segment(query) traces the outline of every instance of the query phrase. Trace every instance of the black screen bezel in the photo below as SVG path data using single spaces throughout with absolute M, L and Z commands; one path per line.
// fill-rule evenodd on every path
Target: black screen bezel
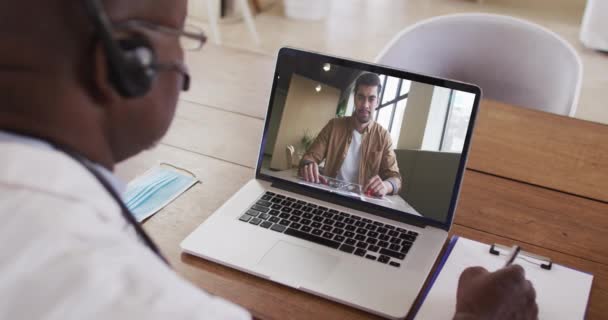
M 274 186 L 347 207 L 401 222 L 424 226 L 429 225 L 448 231 L 452 224 L 467 161 L 471 140 L 482 92 L 479 87 L 471 84 L 414 73 L 390 67 L 362 62 L 288 47 L 284 47 L 279 50 L 275 68 L 272 88 L 266 115 L 263 135 L 256 168 L 256 179 L 272 182 Z M 468 129 L 460 160 L 448 213 L 444 222 L 410 214 L 405 214 L 401 211 L 362 201 L 355 201 L 351 198 L 312 187 L 300 184 L 261 173 L 261 168 L 275 95 L 281 62 L 285 57 L 311 60 L 380 74 L 384 74 L 395 77 L 475 94 L 475 98 Z

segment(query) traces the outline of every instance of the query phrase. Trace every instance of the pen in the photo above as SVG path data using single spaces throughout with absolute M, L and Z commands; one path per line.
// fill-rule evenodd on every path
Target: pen
M 516 258 L 519 253 L 521 249 L 518 245 L 514 245 L 510 254 L 509 255 L 504 267 L 506 267 L 512 264 Z

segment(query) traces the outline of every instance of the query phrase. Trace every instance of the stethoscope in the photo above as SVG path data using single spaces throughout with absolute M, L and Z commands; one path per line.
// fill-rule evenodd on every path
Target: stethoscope
M 170 266 L 169 262 L 162 254 L 155 243 L 150 238 L 136 220 L 131 211 L 127 208 L 122 199 L 116 192 L 114 188 L 110 184 L 90 163 L 77 153 L 71 150 L 70 149 L 38 136 L 30 134 L 26 134 L 12 130 L 4 129 L 3 127 L 2 131 L 11 132 L 17 135 L 35 138 L 48 143 L 56 150 L 61 152 L 68 156 L 81 165 L 94 176 L 120 207 L 122 215 L 127 222 L 132 226 L 140 240 L 165 263 Z

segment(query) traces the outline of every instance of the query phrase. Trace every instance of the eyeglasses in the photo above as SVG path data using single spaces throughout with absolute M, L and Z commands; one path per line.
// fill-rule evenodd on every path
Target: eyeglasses
M 196 26 L 188 24 L 182 29 L 176 29 L 141 20 L 128 20 L 121 22 L 115 23 L 114 26 L 120 29 L 139 28 L 147 29 L 169 35 L 178 37 L 180 41 L 180 45 L 184 50 L 191 51 L 199 50 L 207 42 L 207 38 L 202 29 Z

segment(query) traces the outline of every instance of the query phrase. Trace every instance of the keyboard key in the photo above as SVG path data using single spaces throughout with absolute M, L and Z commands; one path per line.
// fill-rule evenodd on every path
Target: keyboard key
M 322 236 L 323 231 L 320 229 L 313 229 L 311 233 L 314 235 L 320 236 L 321 234 Z
M 267 195 L 267 194 L 263 196 L 262 195 L 261 199 L 267 201 L 271 200 L 272 198 L 272 196 L 271 195 Z
M 389 245 L 389 243 L 385 241 L 380 241 L 376 244 L 379 246 L 383 248 L 387 248 Z
M 320 215 L 324 212 L 323 211 L 319 209 L 315 209 L 311 212 L 316 215 Z
M 333 214 L 338 214 L 339 212 L 339 211 L 334 209 L 330 209 L 329 212 Z
M 281 219 L 277 217 L 271 217 L 269 220 L 269 221 L 274 223 L 278 223 Z
M 279 210 L 271 210 L 268 214 L 272 215 L 273 216 L 277 216 L 281 213 L 280 212 Z
M 334 215 L 328 212 L 325 212 L 321 215 L 325 218 L 332 218 L 333 216 Z
M 321 216 L 317 215 L 318 216 L 314 216 L 313 219 L 314 221 L 319 222 L 321 222 L 325 219 Z
M 329 225 L 330 225 L 330 226 L 334 224 L 336 222 L 332 219 L 326 218 L 323 222 L 324 224 Z
M 319 209 L 323 211 L 327 211 L 329 209 L 327 208 L 322 206 L 318 206 L 318 210 Z
M 402 228 L 396 228 L 397 231 L 401 233 L 407 233 L 407 230 L 406 230 Z
M 301 209 L 303 210 L 301 211 L 309 213 L 313 210 L 313 208 L 308 206 Z
M 387 235 L 383 234 L 378 237 L 378 238 L 383 241 L 389 241 L 391 237 Z
M 396 251 L 400 251 L 401 247 L 400 246 L 395 244 L 391 244 L 389 247 L 390 250 Z
M 366 254 L 366 250 L 364 249 L 359 248 L 357 249 L 356 250 L 354 254 L 358 256 L 364 256 Z
M 390 225 L 385 225 L 384 227 L 390 230 L 394 230 L 396 228 L 394 226 Z
M 355 224 L 356 227 L 365 227 L 366 225 L 366 223 L 362 221 L 357 221 Z
M 291 222 L 290 221 L 286 219 L 283 219 L 279 221 L 279 224 L 285 226 L 289 226 Z
M 360 241 L 355 245 L 359 248 L 364 249 L 365 249 L 369 246 L 368 245 L 366 242 Z
M 405 246 L 401 248 L 400 252 L 404 254 L 407 254 L 409 252 L 410 248 L 410 246 Z
M 378 258 L 378 261 L 385 264 L 389 262 L 390 258 L 388 256 L 382 255 Z
M 400 263 L 399 263 L 392 261 L 389 263 L 391 266 L 398 267 L 400 267 Z
M 399 234 L 399 232 L 392 230 L 388 232 L 388 235 L 392 237 L 397 237 Z
M 335 235 L 333 240 L 339 242 L 343 242 L 345 239 L 345 237 L 339 235 Z
M 353 215 L 352 214 L 351 219 L 357 220 L 361 220 L 361 217 Z
M 255 210 L 251 210 L 251 209 L 246 212 L 246 214 L 247 214 L 253 217 L 257 217 L 258 215 L 262 213 L 262 212 L 257 211 Z
M 389 230 L 383 227 L 381 227 L 377 229 L 377 232 L 381 234 L 386 234 L 388 231 Z
M 328 225 L 324 225 L 320 228 L 324 231 L 330 231 L 334 228 L 333 227 Z
M 368 248 L 369 251 L 374 252 L 378 252 L 380 249 L 380 247 L 374 245 L 370 245 Z
M 298 216 L 300 216 L 304 213 L 300 210 L 294 210 L 292 213 L 292 214 Z
M 288 207 L 284 207 L 280 210 L 283 212 L 290 213 L 294 210 L 292 208 Z
M 344 231 L 344 236 L 348 238 L 353 238 L 355 235 L 355 233 L 350 231 L 346 231 L 345 233 Z
M 249 222 L 253 217 L 249 215 L 245 214 L 243 215 L 238 219 L 241 221 L 245 222 Z
M 396 237 L 392 237 L 394 238 L 391 238 L 390 242 L 394 244 L 400 244 L 401 242 L 402 241 L 398 238 Z
M 375 245 L 378 241 L 378 240 L 374 238 L 370 238 L 368 237 L 365 241 L 370 244 Z
M 362 218 L 362 221 L 366 223 L 372 223 L 372 220 L 366 218 Z
M 372 255 L 369 255 L 369 254 L 364 257 L 371 260 L 376 260 L 376 257 Z
M 355 223 L 355 220 L 351 218 L 346 218 L 344 221 L 344 223 L 351 225 Z
M 338 235 L 342 235 L 344 232 L 344 230 L 339 228 L 333 228 L 332 232 Z
M 254 225 L 258 225 L 264 220 L 262 220 L 258 218 L 253 218 L 249 223 Z
M 303 219 L 299 222 L 302 224 L 307 226 L 311 224 L 312 221 L 308 219 Z
M 371 231 L 366 235 L 369 237 L 376 238 L 380 235 L 377 232 Z
M 275 224 L 271 226 L 270 229 L 271 230 L 279 232 L 282 232 L 286 230 L 287 228 L 284 226 L 279 224 Z
M 377 228 L 378 227 L 372 224 L 368 224 L 364 227 L 367 229 L 371 231 L 375 231 Z
M 286 200 L 294 202 L 292 201 L 296 201 L 297 200 L 291 197 L 286 197 Z
M 290 227 L 295 229 L 299 229 L 303 226 L 299 223 L 292 223 Z
M 268 221 L 265 221 L 261 223 L 260 226 L 264 228 L 269 228 L 272 224 L 272 223 Z
M 358 228 L 357 230 L 356 228 L 356 233 L 358 234 L 365 235 L 367 232 L 367 230 L 363 228 Z
M 301 219 L 300 217 L 296 216 L 292 216 L 288 219 L 291 221 L 295 222 L 299 222 Z
M 313 229 L 311 227 L 307 226 L 303 226 L 302 228 L 301 226 L 301 231 L 305 232 L 309 232 Z
M 312 219 L 314 215 L 309 213 L 304 213 L 303 216 L 303 218 L 308 219 Z
M 340 228 L 344 228 L 346 225 L 344 223 L 340 222 L 336 222 L 335 225 L 335 227 Z
M 405 254 L 399 252 L 391 251 L 393 250 L 388 250 L 384 248 L 381 248 L 380 250 L 380 254 L 386 255 L 397 259 L 402 260 L 405 258 Z
M 263 213 L 259 213 L 261 214 L 257 217 L 264 220 L 267 220 L 270 216 L 269 214 Z
M 340 245 L 339 243 L 331 240 L 320 237 L 314 235 L 290 228 L 285 231 L 285 234 L 309 241 L 336 249 L 338 249 Z
M 279 217 L 279 218 L 286 219 L 290 217 L 291 215 L 287 213 L 284 212 L 280 214 Z
M 323 225 L 321 223 L 317 222 L 312 222 L 311 226 L 314 228 L 319 228 Z
M 343 251 L 349 253 L 353 253 L 355 249 L 356 248 L 352 246 L 347 244 L 342 244 L 339 248 L 340 251 Z
M 283 206 L 279 204 L 273 204 L 271 207 L 271 208 L 276 210 L 280 210 Z
M 258 200 L 256 203 L 257 205 L 265 207 L 269 207 L 273 204 L 271 202 L 263 200 Z
M 322 236 L 324 238 L 328 239 L 332 239 L 334 235 L 330 232 L 324 232 Z
M 264 194 L 268 195 L 273 196 L 277 195 L 275 193 L 268 191 Z
M 308 205 L 307 203 L 308 206 L 313 208 L 317 208 L 317 205 L 309 203 Z
M 280 205 L 280 203 L 282 200 L 278 198 L 274 198 L 269 201 L 272 202 L 274 204 Z
M 349 245 L 354 245 L 358 242 L 356 240 L 349 238 L 347 239 L 346 239 L 345 243 Z
M 297 200 L 297 203 L 301 205 L 306 205 L 307 203 L 306 202 L 301 200 Z
M 253 204 L 252 209 L 262 212 L 266 213 L 270 211 L 270 208 L 261 206 L 259 205 L 254 205 Z
M 362 235 L 359 234 L 355 236 L 355 240 L 362 241 L 364 241 L 366 237 Z
M 384 225 L 384 224 L 378 221 L 374 221 L 373 224 L 379 227 L 383 227 Z
M 285 196 L 283 195 L 277 194 L 279 195 L 275 195 L 276 198 L 285 199 Z
M 418 236 L 418 233 L 413 231 L 408 231 L 408 234 L 413 236 L 416 237 Z
M 333 219 L 340 222 L 344 221 L 345 217 L 338 215 L 334 215 Z
M 357 228 L 353 225 L 346 225 L 345 229 L 349 231 L 355 231 L 356 229 Z

